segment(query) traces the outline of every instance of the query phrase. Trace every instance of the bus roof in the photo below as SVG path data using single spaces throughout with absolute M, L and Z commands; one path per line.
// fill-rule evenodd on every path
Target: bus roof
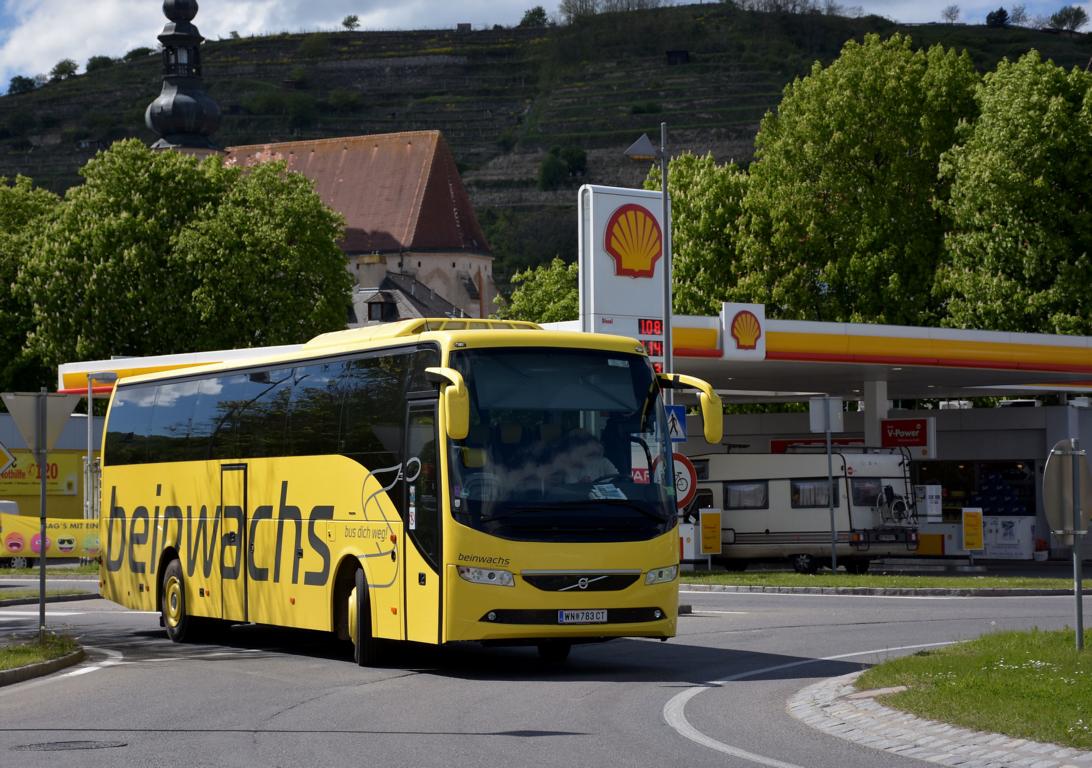
M 115 373 L 119 379 L 146 380 L 202 370 L 225 370 L 315 358 L 337 354 L 422 341 L 434 341 L 447 348 L 457 343 L 471 347 L 513 346 L 518 347 L 537 346 L 599 349 L 645 355 L 645 349 L 633 339 L 613 335 L 545 330 L 539 325 L 525 321 L 452 318 L 419 318 L 320 334 L 304 344 L 144 357 L 134 357 L 61 364 L 58 369 L 58 391 L 76 394 L 86 394 L 89 376 L 101 373 Z M 93 387 L 93 394 L 108 396 L 113 388 L 112 384 Z

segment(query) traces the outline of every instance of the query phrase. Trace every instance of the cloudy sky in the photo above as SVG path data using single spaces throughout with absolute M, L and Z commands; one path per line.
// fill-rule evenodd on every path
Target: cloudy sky
M 98 55 L 119 57 L 136 46 L 153 46 L 165 21 L 159 1 L 155 0 L 0 0 L 0 91 L 5 91 L 12 76 L 47 74 L 60 59 L 72 58 L 83 68 L 89 56 Z M 309 31 L 338 28 L 346 14 L 356 14 L 365 30 L 441 28 L 468 21 L 476 27 L 518 23 L 524 11 L 542 0 L 362 0 L 200 0 L 201 8 L 194 22 L 207 39 L 227 38 L 233 30 L 245 36 L 256 33 Z M 1012 0 L 843 0 L 844 5 L 863 7 L 866 13 L 874 13 L 902 22 L 940 21 L 941 9 L 955 2 L 961 9 L 961 21 L 982 23 L 987 12 L 1003 4 L 1011 8 Z M 1048 15 L 1074 0 L 1023 0 L 1029 16 Z M 1092 16 L 1092 0 L 1076 0 Z M 556 0 L 541 3 L 552 15 L 556 10 Z

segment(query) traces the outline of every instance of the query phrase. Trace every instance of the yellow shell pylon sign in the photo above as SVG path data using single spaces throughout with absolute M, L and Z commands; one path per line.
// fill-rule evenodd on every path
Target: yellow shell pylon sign
M 653 277 L 655 265 L 663 253 L 663 240 L 660 225 L 655 216 L 643 206 L 631 203 L 620 206 L 608 220 L 605 238 L 605 249 L 615 262 L 615 274 L 620 276 L 639 277 Z
M 742 310 L 735 315 L 730 326 L 730 334 L 735 341 L 738 349 L 745 350 L 752 350 L 756 349 L 758 341 L 761 336 L 761 325 L 757 317 L 748 310 Z

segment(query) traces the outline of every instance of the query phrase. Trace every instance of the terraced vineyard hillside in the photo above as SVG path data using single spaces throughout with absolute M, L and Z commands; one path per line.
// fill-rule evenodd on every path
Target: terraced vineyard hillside
M 858 19 L 813 15 L 762 14 L 716 4 L 597 16 L 568 27 L 471 31 L 333 32 L 208 41 L 203 49 L 205 83 L 225 115 L 215 138 L 223 145 L 439 128 L 450 144 L 504 271 L 559 255 L 575 257 L 575 187 L 582 182 L 638 186 L 648 167 L 625 160 L 622 151 L 644 131 L 657 138 L 661 120 L 669 123 L 671 151 L 712 152 L 719 160 L 749 161 L 761 115 L 776 106 L 785 85 L 818 61 L 829 63 L 848 39 L 907 30 L 920 47 L 938 43 L 969 50 L 980 69 L 990 69 L 1003 56 L 1014 57 L 1033 47 L 1064 66 L 1086 66 L 1092 55 L 1092 38 L 1023 30 L 947 25 L 898 26 L 877 17 Z M 80 181 L 76 171 L 94 152 L 119 138 L 135 136 L 149 143 L 156 138 L 143 125 L 143 110 L 160 92 L 160 59 L 153 55 L 45 86 L 29 94 L 0 97 L 0 176 L 27 175 L 58 192 Z M 585 151 L 587 171 L 554 189 L 539 189 L 539 167 L 551 146 Z

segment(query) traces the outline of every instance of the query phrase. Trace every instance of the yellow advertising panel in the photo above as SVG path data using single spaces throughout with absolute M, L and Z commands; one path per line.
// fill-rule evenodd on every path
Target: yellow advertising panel
M 40 491 L 41 474 L 32 450 L 10 450 L 16 461 L 0 477 L 0 497 L 21 496 L 37 496 Z M 49 452 L 47 456 L 46 487 L 47 495 L 77 495 L 79 487 L 79 479 L 82 472 L 81 455 L 73 453 Z
M 984 550 L 983 513 L 982 508 L 963 508 L 962 513 L 963 548 L 969 551 L 979 551 Z
M 97 520 L 47 518 L 45 556 L 61 558 L 95 558 L 100 554 L 99 535 L 99 524 Z M 9 514 L 0 516 L 0 558 L 17 557 L 38 558 L 43 548 L 41 542 L 40 519 L 36 517 Z
M 717 510 L 700 510 L 701 544 L 701 555 L 719 555 L 721 551 L 721 512 Z

